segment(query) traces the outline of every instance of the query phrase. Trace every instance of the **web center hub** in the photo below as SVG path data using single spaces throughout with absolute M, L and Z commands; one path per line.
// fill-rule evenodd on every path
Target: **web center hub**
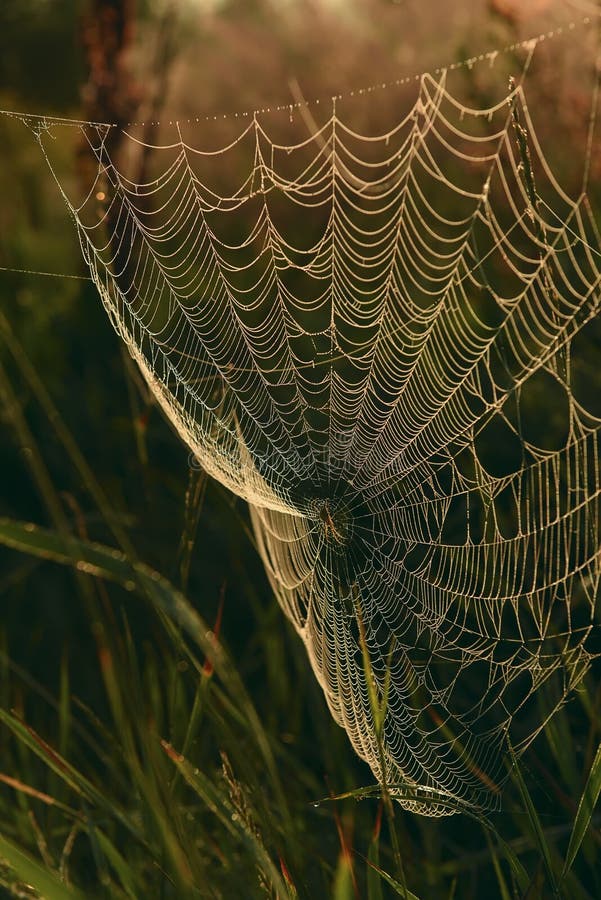
M 318 523 L 322 535 L 325 541 L 334 548 L 342 551 L 348 546 L 352 538 L 353 522 L 351 511 L 346 503 L 337 498 L 321 498 L 315 500 L 313 504 L 313 514 Z

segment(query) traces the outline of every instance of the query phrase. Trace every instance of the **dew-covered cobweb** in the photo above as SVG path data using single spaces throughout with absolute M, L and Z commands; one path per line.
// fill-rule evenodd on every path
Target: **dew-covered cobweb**
M 217 145 L 212 122 L 164 123 L 150 143 L 147 129 L 126 128 L 119 161 L 113 158 L 109 126 L 81 124 L 94 167 L 88 196 L 76 204 L 65 193 L 87 263 L 109 315 L 161 406 L 202 467 L 248 504 L 261 556 L 279 603 L 301 637 L 334 719 L 345 729 L 355 750 L 406 808 L 433 815 L 496 804 L 508 746 L 523 751 L 587 669 L 601 567 L 599 526 L 601 406 L 579 361 L 599 337 L 601 246 L 586 193 L 569 197 L 554 177 L 537 140 L 522 84 L 511 85 L 488 107 L 474 109 L 454 97 L 445 71 L 421 77 L 404 112 L 398 95 L 386 96 L 387 126 L 355 131 L 340 99 L 313 108 L 310 125 L 299 107 L 236 117 L 228 145 Z M 54 124 L 29 121 L 48 157 Z M 129 175 L 141 153 L 149 159 L 142 183 Z M 372 102 L 368 91 L 353 103 Z

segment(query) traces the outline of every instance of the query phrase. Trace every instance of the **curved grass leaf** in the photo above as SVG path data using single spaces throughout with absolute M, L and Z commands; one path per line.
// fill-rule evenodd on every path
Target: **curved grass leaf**
M 528 821 L 542 858 L 553 895 L 559 897 L 559 890 L 553 869 L 551 858 L 551 851 L 537 813 L 522 775 L 517 758 L 511 751 L 511 775 L 519 790 L 528 817 Z
M 46 900 L 84 900 L 83 895 L 61 881 L 57 875 L 14 844 L 0 833 L 0 856 L 20 880 L 35 890 Z
M 404 900 L 420 900 L 420 898 L 409 890 L 400 882 L 380 867 L 372 862 L 368 861 L 368 865 L 391 887 L 396 895 L 406 899 Z
M 590 824 L 593 812 L 601 792 L 601 743 L 597 750 L 584 790 L 580 799 L 560 879 L 560 884 L 569 872 Z

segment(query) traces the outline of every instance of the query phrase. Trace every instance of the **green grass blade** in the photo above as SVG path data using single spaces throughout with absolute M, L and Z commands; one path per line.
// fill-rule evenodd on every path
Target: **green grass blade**
M 592 815 L 601 791 L 601 743 L 598 748 L 587 779 L 585 787 L 579 802 L 560 880 L 560 884 L 570 870 L 590 824 Z
M 0 708 L 0 721 L 12 732 L 22 745 L 26 747 L 36 755 L 72 789 L 82 802 L 88 802 L 116 817 L 129 831 L 142 841 L 142 837 L 126 814 L 113 803 L 107 800 L 103 792 L 95 787 L 92 783 L 50 746 L 31 728 L 24 722 L 15 716 Z M 67 805 L 61 804 L 60 808 L 68 811 Z
M 126 895 L 134 900 L 138 897 L 135 874 L 125 858 L 101 830 L 96 829 L 96 837 L 101 848 L 107 860 L 119 879 Z
M 6 861 L 14 873 L 26 884 L 32 887 L 46 900 L 84 900 L 83 895 L 63 883 L 56 874 L 26 853 L 1 834 L 0 835 L 0 857 Z
M 168 742 L 160 741 L 164 751 L 174 764 L 187 783 L 207 807 L 221 822 L 223 826 L 247 848 L 259 869 L 268 879 L 278 896 L 285 897 L 289 896 L 289 889 L 266 850 L 261 840 L 253 831 L 219 789 L 216 783 L 197 768 L 193 768 L 185 758 L 174 750 Z
M 409 890 L 405 885 L 400 882 L 376 864 L 368 861 L 368 865 L 377 872 L 380 877 L 394 890 L 395 894 L 408 900 L 420 900 L 420 898 Z
M 443 792 L 431 787 L 425 788 L 412 783 L 395 780 L 387 783 L 388 792 L 392 799 L 416 801 L 424 805 L 432 804 L 438 807 L 444 807 L 451 813 L 462 813 L 478 817 L 477 812 L 465 803 Z M 383 786 L 378 783 L 320 798 L 315 802 L 326 803 L 333 800 L 353 799 L 358 801 L 372 798 L 381 799 L 383 794 Z
M 59 752 L 64 755 L 69 742 L 69 738 L 71 725 L 70 686 L 68 660 L 64 651 L 61 659 L 60 676 L 59 713 Z
M 530 881 L 528 874 L 514 850 L 501 836 L 495 827 L 483 817 L 474 816 L 484 829 L 493 835 L 498 845 L 509 865 L 519 889 L 523 894 L 527 891 Z
M 511 900 L 511 894 L 502 871 L 496 850 L 495 850 L 489 831 L 485 828 L 483 828 L 491 859 L 497 880 L 501 900 Z
M 367 893 L 368 900 L 383 900 L 381 877 L 378 871 L 380 864 L 380 832 L 382 808 L 380 805 L 378 812 L 374 829 L 368 850 L 367 862 L 368 864 L 366 875 Z
M 191 468 L 185 498 L 184 521 L 178 552 L 180 583 L 182 591 L 187 591 L 191 561 L 206 491 L 208 475 L 203 470 Z
M 353 874 L 351 860 L 346 852 L 342 852 L 339 857 L 338 866 L 337 864 L 332 891 L 332 896 L 333 900 L 355 900 L 356 897 L 353 884 Z
M 533 835 L 540 851 L 552 892 L 556 896 L 560 895 L 551 860 L 551 850 L 549 846 L 537 813 L 520 770 L 517 758 L 511 751 L 511 775 L 519 790 Z

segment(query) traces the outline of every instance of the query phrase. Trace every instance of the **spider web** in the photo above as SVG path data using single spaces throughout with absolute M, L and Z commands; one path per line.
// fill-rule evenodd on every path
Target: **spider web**
M 128 161 L 150 153 L 147 179 L 136 182 L 112 155 L 110 126 L 81 124 L 95 167 L 90 192 L 82 204 L 69 203 L 85 258 L 107 311 L 171 422 L 204 469 L 248 503 L 259 549 L 278 601 L 302 639 L 333 716 L 346 731 L 354 748 L 404 807 L 433 816 L 497 804 L 506 749 L 524 750 L 588 668 L 601 567 L 599 526 L 601 410 L 588 394 L 579 359 L 596 336 L 601 260 L 599 238 L 585 193 L 571 199 L 554 179 L 537 140 L 521 84 L 489 108 L 472 109 L 451 95 L 445 74 L 421 76 L 414 105 L 390 127 L 365 133 L 349 126 L 336 100 L 299 140 L 299 115 L 270 129 L 259 114 L 242 117 L 239 133 L 222 148 L 199 148 L 200 126 L 174 123 L 166 140 L 151 143 L 134 127 L 122 136 Z

